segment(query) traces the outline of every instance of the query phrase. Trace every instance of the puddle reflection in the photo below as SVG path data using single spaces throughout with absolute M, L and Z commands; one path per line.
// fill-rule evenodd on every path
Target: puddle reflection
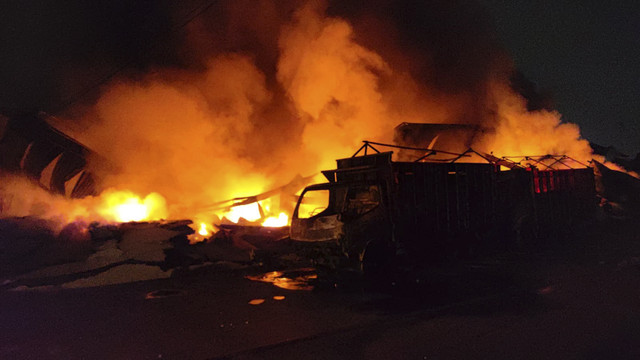
M 275 271 L 253 276 L 245 276 L 249 280 L 270 283 L 278 287 L 289 290 L 308 291 L 313 290 L 314 286 L 310 284 L 317 278 L 316 268 L 305 268 L 299 269 L 283 271 Z
M 165 298 L 170 297 L 181 296 L 185 293 L 184 292 L 180 290 L 170 289 L 160 289 L 162 290 L 158 290 L 152 291 L 146 294 L 145 299 L 149 300 L 150 299 L 154 299 Z

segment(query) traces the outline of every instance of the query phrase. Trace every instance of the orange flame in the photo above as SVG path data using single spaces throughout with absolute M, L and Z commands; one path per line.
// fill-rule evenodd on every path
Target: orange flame
M 259 206 L 257 202 L 255 202 L 250 204 L 235 206 L 231 208 L 229 212 L 225 213 L 223 216 L 236 224 L 242 218 L 251 222 L 259 220 L 261 217 Z
M 101 207 L 98 211 L 105 219 L 120 222 L 159 220 L 167 217 L 166 205 L 163 197 L 156 193 L 151 193 L 142 199 L 137 195 L 128 191 L 107 191 L 101 196 L 102 202 Z
M 262 226 L 269 227 L 283 227 L 288 225 L 289 223 L 289 217 L 286 213 L 282 212 L 277 216 L 278 217 L 272 216 L 267 218 L 262 222 Z
M 198 231 L 198 234 L 202 236 L 206 236 L 210 235 L 210 233 L 205 223 L 200 223 L 200 227 Z
M 567 154 L 581 161 L 587 161 L 592 156 L 587 142 L 581 139 L 577 126 L 561 122 L 558 112 L 528 112 L 523 99 L 513 92 L 503 77 L 508 69 L 496 69 L 479 91 L 447 93 L 414 78 L 401 59 L 365 46 L 357 41 L 356 30 L 344 18 L 331 18 L 324 13 L 323 1 L 309 1 L 296 10 L 278 30 L 274 75 L 264 73 L 252 56 L 217 52 L 196 70 L 156 70 L 141 81 L 118 79 L 108 86 L 97 102 L 80 121 L 65 121 L 61 129 L 111 161 L 121 172 L 105 179 L 102 185 L 131 191 L 107 191 L 98 197 L 76 201 L 48 199 L 46 209 L 32 199 L 13 202 L 12 214 L 62 216 L 69 222 L 79 218 L 111 222 L 159 220 L 169 218 L 194 219 L 199 236 L 214 231 L 203 224 L 215 224 L 223 218 L 236 223 L 242 219 L 267 226 L 286 226 L 294 206 L 281 199 L 277 203 L 270 199 L 229 208 L 225 211 L 202 211 L 209 205 L 244 194 L 258 194 L 299 174 L 308 175 L 333 167 L 335 159 L 351 155 L 363 139 L 390 143 L 394 127 L 402 122 L 450 122 L 470 117 L 487 118 L 486 114 L 493 114 L 490 126 L 495 130 L 477 138 L 472 147 L 499 155 Z M 300 213 L 310 216 L 324 209 L 311 200 L 301 206 Z M 101 164 L 90 162 L 90 167 L 100 174 Z M 280 198 L 292 197 L 297 190 L 292 190 Z M 9 212 L 5 203 L 3 215 Z

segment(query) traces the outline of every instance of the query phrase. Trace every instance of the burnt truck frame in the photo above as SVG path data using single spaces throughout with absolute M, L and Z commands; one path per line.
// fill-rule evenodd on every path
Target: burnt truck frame
M 369 143 L 365 141 L 365 155 L 337 159 L 337 169 L 322 171 L 328 182 L 308 186 L 302 191 L 292 216 L 290 238 L 298 243 L 322 249 L 321 253 L 332 256 L 332 260 L 320 259 L 325 265 L 354 267 L 366 271 L 379 268 L 400 252 L 420 261 L 439 260 L 451 256 L 470 255 L 477 250 L 516 247 L 551 233 L 570 228 L 575 222 L 592 217 L 597 204 L 593 168 L 570 168 L 561 158 L 553 163 L 565 165 L 567 169 L 556 169 L 540 160 L 538 166 L 523 166 L 504 158 L 499 158 L 469 150 L 447 162 L 438 161 L 426 162 L 424 157 L 415 162 L 392 161 L 392 152 L 366 153 Z M 301 215 L 301 208 L 307 198 L 318 193 L 326 197 L 326 206 L 307 216 Z M 485 163 L 461 162 L 469 153 L 481 156 Z

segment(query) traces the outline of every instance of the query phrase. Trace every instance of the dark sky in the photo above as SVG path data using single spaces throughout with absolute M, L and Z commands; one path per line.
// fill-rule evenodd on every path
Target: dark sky
M 614 145 L 632 155 L 640 151 L 640 14 L 640 1 L 620 1 L 614 2 L 565 0 L 551 1 L 497 0 L 477 0 L 493 18 L 498 37 L 513 58 L 517 68 L 542 91 L 550 93 L 565 120 L 579 124 L 584 137 L 602 145 Z M 66 101 L 73 99 L 89 85 L 98 82 L 116 69 L 124 66 L 124 71 L 143 71 L 150 66 L 180 65 L 184 59 L 171 51 L 179 37 L 171 33 L 179 23 L 189 16 L 189 7 L 167 0 L 64 1 L 8 1 L 0 4 L 0 112 L 9 113 L 16 110 L 54 110 Z M 434 0 L 433 3 L 448 4 L 452 1 Z M 191 0 L 190 5 L 208 2 Z M 208 12 L 213 15 L 217 11 L 215 7 Z M 470 19 L 468 13 L 459 20 Z M 421 2 L 405 1 L 415 5 Z M 161 45 L 149 47 L 153 42 Z
M 517 67 L 542 90 L 551 92 L 557 109 L 562 113 L 564 120 L 580 124 L 583 137 L 602 145 L 613 145 L 633 155 L 640 151 L 640 1 L 580 1 L 576 0 L 540 1 L 512 0 L 483 0 L 493 17 L 500 38 L 512 56 Z
M 122 68 L 126 71 L 143 68 L 158 59 L 163 62 L 170 61 L 165 54 L 157 56 L 163 47 L 149 48 L 149 44 L 160 38 L 165 42 L 172 40 L 164 35 L 173 24 L 166 8 L 167 1 L 154 0 L 66 1 L 36 0 L 30 1 L 9 0 L 0 3 L 0 112 L 44 110 L 54 112 L 69 101 L 74 99 L 91 84 L 95 84 L 117 69 Z

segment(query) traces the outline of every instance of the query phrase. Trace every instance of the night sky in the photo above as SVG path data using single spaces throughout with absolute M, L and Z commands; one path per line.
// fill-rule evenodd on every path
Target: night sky
M 521 71 L 543 91 L 550 92 L 557 108 L 563 115 L 563 119 L 580 125 L 583 137 L 601 145 L 613 145 L 633 156 L 640 150 L 640 1 L 618 1 L 614 2 L 561 0 L 557 1 L 483 0 L 493 17 L 500 38 L 513 58 L 517 68 Z
M 538 87 L 538 91 L 552 96 L 555 106 L 563 115 L 563 120 L 580 124 L 584 138 L 602 145 L 613 145 L 633 156 L 640 150 L 640 1 L 603 2 L 597 1 L 571 1 L 477 0 L 485 9 L 502 45 L 512 57 L 517 69 Z M 180 40 L 180 35 L 173 32 L 179 19 L 189 18 L 188 7 L 182 8 L 169 1 L 130 1 L 117 0 L 100 2 L 8 1 L 0 5 L 0 112 L 7 114 L 27 110 L 60 111 L 61 106 L 116 70 L 123 72 L 145 71 L 151 66 L 190 66 L 180 55 L 171 51 Z M 149 43 L 160 43 L 150 48 Z

